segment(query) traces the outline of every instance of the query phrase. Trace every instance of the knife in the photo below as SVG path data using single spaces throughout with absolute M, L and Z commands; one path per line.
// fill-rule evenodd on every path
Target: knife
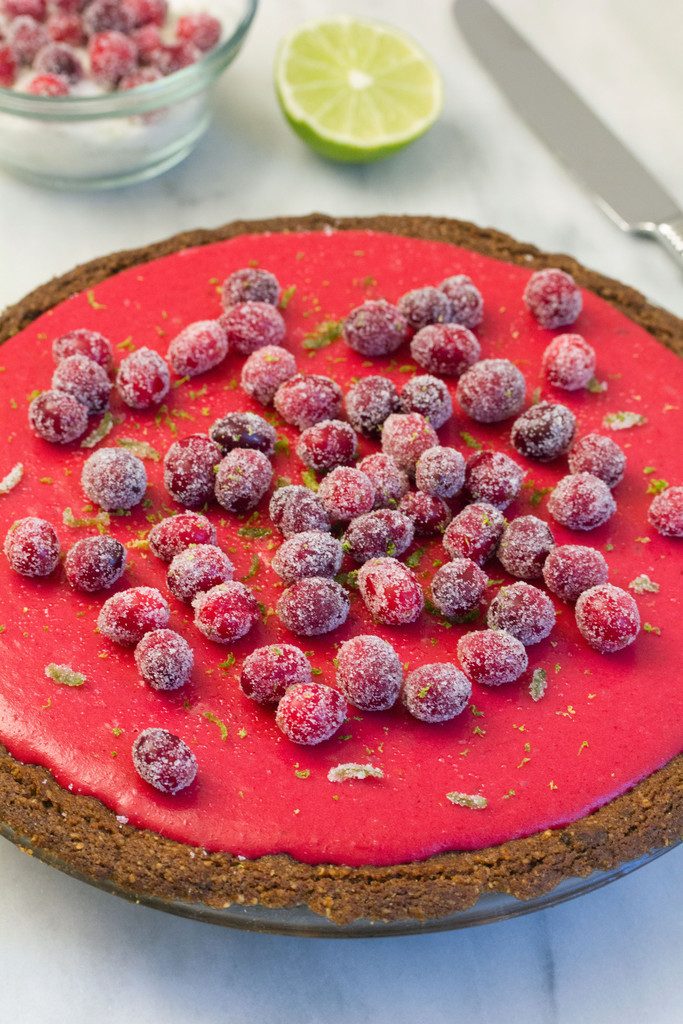
M 530 127 L 589 191 L 600 207 L 622 231 L 652 236 L 664 246 L 671 256 L 683 267 L 683 211 L 648 171 L 572 90 L 544 61 L 487 0 L 456 0 L 455 17 L 465 39 L 476 56 L 509 101 Z

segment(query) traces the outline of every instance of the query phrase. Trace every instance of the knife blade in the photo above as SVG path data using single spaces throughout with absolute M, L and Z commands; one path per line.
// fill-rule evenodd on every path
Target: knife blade
M 456 0 L 455 17 L 462 34 L 475 55 L 518 113 L 575 177 L 588 189 L 597 205 L 624 231 L 652 235 L 683 267 L 683 213 L 675 201 L 626 147 L 487 0 Z

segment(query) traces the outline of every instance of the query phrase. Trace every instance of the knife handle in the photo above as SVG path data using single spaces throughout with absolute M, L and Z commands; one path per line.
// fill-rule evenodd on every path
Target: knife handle
M 680 214 L 663 223 L 658 224 L 655 229 L 654 235 L 657 239 L 667 250 L 683 269 L 683 214 Z

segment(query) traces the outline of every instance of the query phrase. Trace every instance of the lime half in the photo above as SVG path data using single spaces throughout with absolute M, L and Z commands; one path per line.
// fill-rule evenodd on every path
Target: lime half
M 283 40 L 276 59 L 275 80 L 278 97 L 286 117 L 293 128 L 314 150 L 329 158 L 349 162 L 369 162 L 389 155 L 422 135 L 438 117 L 442 104 L 442 86 L 439 74 L 431 60 L 413 40 L 391 26 L 340 16 L 301 25 Z

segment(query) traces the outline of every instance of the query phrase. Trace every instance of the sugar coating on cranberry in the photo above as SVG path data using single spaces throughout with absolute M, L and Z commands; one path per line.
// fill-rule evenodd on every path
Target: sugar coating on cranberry
M 554 543 L 553 535 L 547 523 L 531 514 L 514 519 L 505 526 L 497 551 L 497 558 L 505 570 L 511 575 L 521 579 L 528 580 L 541 577 L 545 561 Z
M 414 622 L 420 615 L 424 606 L 424 596 L 422 588 L 415 574 L 405 565 L 390 557 L 381 557 L 366 561 L 358 573 L 358 585 L 361 596 L 372 617 L 378 622 L 388 625 L 401 625 Z
M 180 738 L 164 729 L 158 728 L 148 728 L 138 735 L 133 745 L 132 754 L 134 768 L 143 780 L 164 794 L 174 795 L 190 786 L 196 777 L 198 767 L 196 757 L 188 745 Z
M 153 60 L 158 68 L 164 76 L 174 73 L 197 62 L 201 56 L 201 52 L 192 42 L 182 40 L 175 44 L 166 45 L 162 44 L 154 53 Z
M 219 365 L 228 353 L 228 340 L 225 330 L 219 321 L 207 320 L 191 323 L 171 341 L 167 355 L 170 364 L 175 373 L 182 377 L 193 377 L 204 373 Z
M 234 567 L 228 555 L 216 546 L 210 545 L 193 545 L 175 555 L 170 564 L 167 575 L 167 581 L 170 592 L 180 600 L 191 603 L 198 593 L 207 591 L 220 584 L 232 580 L 234 573 Z
M 203 515 L 191 511 L 187 511 L 174 516 L 169 516 L 153 526 L 150 531 L 148 537 L 149 546 L 155 556 L 166 562 L 171 562 L 176 555 L 191 545 L 211 545 L 216 544 L 216 530 L 212 523 Z
M 153 24 L 148 24 L 143 26 L 131 33 L 131 37 L 135 43 L 138 49 L 138 58 L 141 65 L 149 65 L 157 61 L 163 48 L 163 44 L 159 27 Z M 156 69 L 161 77 L 161 69 Z
M 414 412 L 405 414 L 391 414 L 385 422 L 382 431 L 382 447 L 385 454 L 391 456 L 399 467 L 409 473 L 413 473 L 418 460 L 425 450 L 439 445 L 439 440 L 434 428 L 422 414 Z
M 263 418 L 257 414 L 249 412 L 232 412 L 214 421 L 208 432 L 212 440 L 217 443 L 225 455 L 236 448 L 257 450 L 268 456 L 274 455 L 277 436 L 274 427 Z
M 523 296 L 524 303 L 535 318 L 542 327 L 552 329 L 573 324 L 582 309 L 582 295 L 571 275 L 557 268 L 547 268 L 533 273 L 526 286 Z
M 267 456 L 257 450 L 237 448 L 229 452 L 219 464 L 215 478 L 215 497 L 219 504 L 227 511 L 238 514 L 250 511 L 256 507 L 270 486 L 273 474 L 272 466 Z
M 270 405 L 279 387 L 297 373 L 295 356 L 281 346 L 267 345 L 250 354 L 241 370 L 241 386 L 246 393 L 263 405 Z
M 179 18 L 176 27 L 176 34 L 178 38 L 190 42 L 203 52 L 207 52 L 217 45 L 221 36 L 221 21 L 206 12 L 184 15 Z
M 345 623 L 349 612 L 349 598 L 345 589 L 332 579 L 320 577 L 306 577 L 295 582 L 282 593 L 276 605 L 276 611 L 283 624 L 295 634 L 305 636 L 321 635 L 330 632 Z
M 116 388 L 124 403 L 133 409 L 148 409 L 161 403 L 170 390 L 170 371 L 167 363 L 158 353 L 151 349 L 144 347 L 131 353 L 122 360 L 116 378 Z
M 342 393 L 337 383 L 327 376 L 313 374 L 296 374 L 281 385 L 274 396 L 274 407 L 286 422 L 302 430 L 322 420 L 338 418 L 342 408 Z
M 423 327 L 412 339 L 410 347 L 412 358 L 421 366 L 431 373 L 448 376 L 459 377 L 480 358 L 481 350 L 480 343 L 474 334 L 465 326 L 453 323 L 444 323 Z
M 339 689 L 354 707 L 367 711 L 380 711 L 389 709 L 395 704 L 400 692 L 403 676 L 402 664 L 396 651 L 388 642 L 374 635 L 358 635 L 340 645 L 336 660 L 336 678 Z
M 473 682 L 488 686 L 498 686 L 517 681 L 528 667 L 528 657 L 524 646 L 519 639 L 504 630 L 488 629 L 466 633 L 458 640 L 457 649 L 458 658 L 465 673 Z
M 74 355 L 63 359 L 58 363 L 52 378 L 52 388 L 67 393 L 86 406 L 90 414 L 102 413 L 107 407 L 112 386 L 105 369 L 98 363 L 82 355 Z
M 277 489 L 273 494 L 269 504 L 269 518 L 285 537 L 290 537 L 302 532 L 312 530 L 329 532 L 330 528 L 329 517 L 318 496 L 308 488 L 302 485 L 288 485 Z
M 610 488 L 614 487 L 622 480 L 626 466 L 626 455 L 622 449 L 612 438 L 595 433 L 590 433 L 578 439 L 570 450 L 568 457 L 569 470 L 572 474 L 589 473 L 605 482 Z
M 35 70 L 41 74 L 55 75 L 66 81 L 70 85 L 76 85 L 82 78 L 84 73 L 83 66 L 76 52 L 71 46 L 61 43 L 49 43 L 38 52 L 33 65 Z
M 86 38 L 81 18 L 78 14 L 57 10 L 52 13 L 48 19 L 46 26 L 49 36 L 53 41 L 67 43 L 73 46 L 80 46 L 84 44 Z
M 255 649 L 243 662 L 240 679 L 240 687 L 245 696 L 261 704 L 277 704 L 290 686 L 312 683 L 312 671 L 310 663 L 303 651 L 294 645 L 284 643 L 271 645 Z
M 542 367 L 546 378 L 551 385 L 557 388 L 569 391 L 584 389 L 594 375 L 596 366 L 596 354 L 594 349 L 581 335 L 568 333 L 556 336 L 545 349 L 542 359 Z
M 222 299 L 223 305 L 226 310 L 232 306 L 245 302 L 259 302 L 277 305 L 280 293 L 280 286 L 277 277 L 272 273 L 265 269 L 253 267 L 247 267 L 236 270 L 225 279 L 222 288 Z
M 55 97 L 68 95 L 70 90 L 68 84 L 64 80 L 57 76 L 53 75 L 39 75 L 32 78 L 26 87 L 26 91 L 32 95 L 43 96 L 50 96 Z
M 395 306 L 383 299 L 367 301 L 350 312 L 344 321 L 343 332 L 346 343 L 354 350 L 364 356 L 374 358 L 385 356 L 395 352 L 407 339 L 409 331 L 408 323 L 402 312 Z
M 345 409 L 349 421 L 355 430 L 368 436 L 374 436 L 379 433 L 384 422 L 390 414 L 396 412 L 402 407 L 396 386 L 389 378 L 377 375 L 370 375 L 355 382 L 349 390 L 345 398 Z
M 141 502 L 147 487 L 147 476 L 144 464 L 141 459 L 124 449 L 114 448 L 101 448 L 89 456 L 82 469 L 81 482 L 84 491 L 89 500 L 107 511 L 130 510 Z
M 320 531 L 303 531 L 284 541 L 273 557 L 271 567 L 284 582 L 289 585 L 304 577 L 334 577 L 340 570 L 343 556 L 342 543 L 328 533 Z
M 293 742 L 303 745 L 316 745 L 329 739 L 337 732 L 345 720 L 348 708 L 346 700 L 340 692 L 324 684 L 318 683 L 294 684 L 289 688 L 279 702 L 276 714 L 276 723 L 279 729 Z
M 451 499 L 458 495 L 464 486 L 465 478 L 465 461 L 460 452 L 452 448 L 436 446 L 425 450 L 420 456 L 416 464 L 415 473 L 415 482 L 418 489 L 426 494 L 445 499 Z
M 482 502 L 470 504 L 454 517 L 444 533 L 443 544 L 446 551 L 452 559 L 461 558 L 468 558 L 481 565 L 494 553 L 502 533 L 505 521 L 501 512 L 491 504 Z
M 570 529 L 585 531 L 595 529 L 609 520 L 616 510 L 616 505 L 609 486 L 602 480 L 587 471 L 564 476 L 549 495 L 547 508 L 549 513 L 556 521 Z
M 483 319 L 484 305 L 483 298 L 479 290 L 468 276 L 460 274 L 451 276 L 442 281 L 439 287 L 451 302 L 451 321 L 471 329 L 477 327 Z
M 466 488 L 472 500 L 485 502 L 501 510 L 505 509 L 519 496 L 526 471 L 511 458 L 502 452 L 483 450 L 475 453 L 468 459 L 465 474 Z
M 389 509 L 379 509 L 358 517 L 349 524 L 343 539 L 343 547 L 355 561 L 362 563 L 372 558 L 385 557 L 400 557 L 408 548 L 414 539 L 414 525 L 410 518 L 400 511 Z
M 414 289 L 404 294 L 399 300 L 397 305 L 399 310 L 408 322 L 410 328 L 417 331 L 429 325 L 438 324 L 443 324 L 449 321 L 452 313 L 451 304 L 444 292 L 432 286 L 426 286 L 421 288 Z
M 648 521 L 661 535 L 669 537 L 683 537 L 683 486 L 674 486 L 668 488 L 654 498 L 648 510 Z
M 117 0 L 93 0 L 87 6 L 83 18 L 85 31 L 89 36 L 114 30 L 121 33 L 129 33 L 134 27 L 134 14 L 133 9 Z
M 581 634 L 591 647 L 602 653 L 613 653 L 623 649 L 634 642 L 640 630 L 640 617 L 637 605 L 633 597 L 626 591 L 609 583 L 605 583 L 586 590 L 578 598 L 575 610 L 577 626 Z
M 443 499 L 420 491 L 406 493 L 399 503 L 399 510 L 413 522 L 416 535 L 421 536 L 432 536 L 444 532 L 452 517 L 450 509 Z
M 4 541 L 4 552 L 12 569 L 19 574 L 30 577 L 41 577 L 50 575 L 58 564 L 60 552 L 60 544 L 53 526 L 45 520 L 37 517 L 27 517 L 16 521 L 10 526 Z
M 157 629 L 145 634 L 135 648 L 134 657 L 140 676 L 154 689 L 160 691 L 173 691 L 179 689 L 189 681 L 194 663 L 193 651 L 188 643 L 180 634 L 170 629 Z
M 106 368 L 111 364 L 113 352 L 111 342 L 100 333 L 86 329 L 76 329 L 54 339 L 52 343 L 52 353 L 56 364 L 61 360 L 77 354 L 86 356 Z
M 557 545 L 551 549 L 543 565 L 543 577 L 548 590 L 566 602 L 574 602 L 585 591 L 593 587 L 607 582 L 609 573 L 605 558 L 599 550 L 584 545 Z
M 253 594 L 242 582 L 230 581 L 218 585 L 197 595 L 192 603 L 195 612 L 194 621 L 200 632 L 209 639 L 217 643 L 228 644 L 240 639 L 250 631 L 259 619 L 259 606 Z
M 341 466 L 332 470 L 321 483 L 318 492 L 318 496 L 332 523 L 347 522 L 374 509 L 375 489 L 369 477 L 362 471 L 352 467 Z
M 215 471 L 222 458 L 221 448 L 204 434 L 193 434 L 171 444 L 164 459 L 164 484 L 172 498 L 184 507 L 193 509 L 201 507 L 213 498 L 216 475 Z
M 354 462 L 357 454 L 357 436 L 351 424 L 338 420 L 324 420 L 302 431 L 296 446 L 296 454 L 307 467 L 317 472 L 325 472 L 338 466 L 348 466 Z
M 412 716 L 422 721 L 433 724 L 451 720 L 463 712 L 466 708 L 472 692 L 471 683 L 463 673 L 450 663 L 435 663 L 421 666 L 410 673 L 405 680 L 402 692 L 402 702 Z
M 65 560 L 65 575 L 70 585 L 76 589 L 91 593 L 110 588 L 122 577 L 126 566 L 126 551 L 121 542 L 110 536 L 101 535 L 80 539 L 68 551 Z
M 551 600 L 545 593 L 534 586 L 525 582 L 518 582 L 500 589 L 490 604 L 487 615 L 487 626 L 492 629 L 506 630 L 526 646 L 538 643 L 547 637 L 554 627 L 556 616 L 555 610 Z
M 35 434 L 50 443 L 67 444 L 81 437 L 87 428 L 88 422 L 88 410 L 82 403 L 67 393 L 55 390 L 49 390 L 43 392 L 31 401 L 28 412 L 29 423 Z
M 488 585 L 488 575 L 471 559 L 458 558 L 439 567 L 432 580 L 431 589 L 433 604 L 446 619 L 457 619 L 465 615 L 477 606 L 481 601 Z
M 120 79 L 134 70 L 137 62 L 137 48 L 134 42 L 126 35 L 118 31 L 103 31 L 91 37 L 88 44 L 88 53 L 91 74 L 94 81 L 106 88 L 114 88 Z
M 485 359 L 474 364 L 460 377 L 457 387 L 457 397 L 463 411 L 475 421 L 486 423 L 498 422 L 515 415 L 521 411 L 525 399 L 526 389 L 524 377 L 518 368 L 507 359 Z
M 29 16 L 40 22 L 45 21 L 47 6 L 46 0 L 3 0 L 1 7 L 2 12 L 9 22 L 19 17 Z
M 432 375 L 426 374 L 413 377 L 406 383 L 401 392 L 400 396 L 402 407 L 407 413 L 420 413 L 436 430 L 444 425 L 451 417 L 453 412 L 452 399 L 445 383 Z
M 574 437 L 576 426 L 576 420 L 572 411 L 562 404 L 543 401 L 532 406 L 516 419 L 511 430 L 511 443 L 519 453 L 529 458 L 543 462 L 552 461 L 568 450 Z
M 278 309 L 268 302 L 247 301 L 231 306 L 221 317 L 220 322 L 226 334 L 230 351 L 234 351 L 247 356 L 265 346 L 281 346 L 286 334 L 286 328 L 284 320 Z
M 34 18 L 27 15 L 23 15 L 13 20 L 6 28 L 8 42 L 17 61 L 24 65 L 31 65 L 40 49 L 49 43 L 49 36 L 44 26 Z
M 118 644 L 130 646 L 137 644 L 146 632 L 167 627 L 170 614 L 169 606 L 162 594 L 154 587 L 140 586 L 117 592 L 106 600 L 98 615 L 97 626 L 100 633 Z
M 158 26 L 162 26 L 166 20 L 168 13 L 168 4 L 167 0 L 120 0 L 127 9 L 135 27 L 140 27 L 151 24 Z

